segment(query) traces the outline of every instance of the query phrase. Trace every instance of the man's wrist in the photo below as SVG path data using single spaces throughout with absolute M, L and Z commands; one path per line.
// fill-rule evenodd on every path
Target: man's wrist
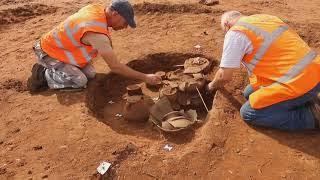
M 144 82 L 146 82 L 147 78 L 147 74 L 141 73 L 140 74 L 139 79 Z

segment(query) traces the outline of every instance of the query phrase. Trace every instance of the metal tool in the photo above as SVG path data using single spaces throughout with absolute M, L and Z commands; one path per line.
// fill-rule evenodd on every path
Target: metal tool
M 200 97 L 207 112 L 209 112 L 208 108 L 207 107 L 201 94 L 197 86 L 196 89 Z

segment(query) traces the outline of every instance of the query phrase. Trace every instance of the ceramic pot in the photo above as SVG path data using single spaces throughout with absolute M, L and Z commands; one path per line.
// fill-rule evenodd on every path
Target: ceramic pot
M 124 107 L 123 113 L 124 115 L 124 119 L 129 121 L 132 122 L 144 122 L 148 121 L 150 113 L 149 108 L 154 104 L 153 100 L 149 97 L 144 95 L 140 96 L 129 96 L 127 99 L 127 101 Z

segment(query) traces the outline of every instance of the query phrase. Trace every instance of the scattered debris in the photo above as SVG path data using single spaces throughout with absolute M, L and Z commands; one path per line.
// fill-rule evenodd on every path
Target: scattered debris
M 103 162 L 98 166 L 97 171 L 102 175 L 103 175 L 107 172 L 111 165 L 111 164 L 107 162 Z
M 165 150 L 170 151 L 174 148 L 170 145 L 168 144 L 167 143 L 164 147 Z

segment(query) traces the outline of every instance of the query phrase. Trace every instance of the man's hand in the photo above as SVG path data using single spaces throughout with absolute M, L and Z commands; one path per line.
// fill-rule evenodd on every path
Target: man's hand
M 232 79 L 233 72 L 236 70 L 232 68 L 219 68 L 215 75 L 214 80 L 207 85 L 206 90 L 209 92 L 211 92 L 218 89 L 222 87 L 228 82 Z
M 214 82 L 213 81 L 211 82 L 207 85 L 206 90 L 209 92 L 211 92 L 217 89 L 218 88 Z
M 154 74 L 146 74 L 145 79 L 144 81 L 148 84 L 153 85 L 159 84 L 161 81 L 161 77 Z

